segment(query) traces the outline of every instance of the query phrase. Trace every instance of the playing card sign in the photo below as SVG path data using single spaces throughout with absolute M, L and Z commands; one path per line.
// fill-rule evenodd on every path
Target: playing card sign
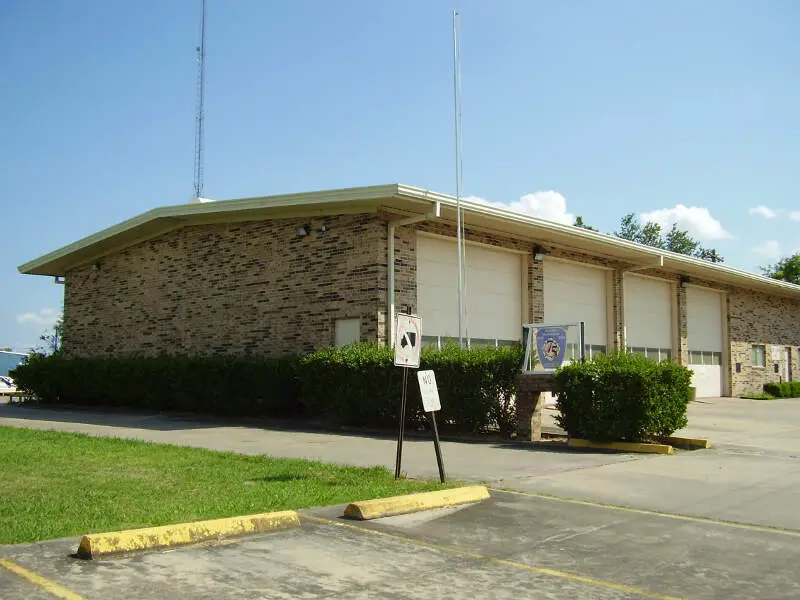
M 395 353 L 394 364 L 400 366 L 418 368 L 420 364 L 421 334 L 421 319 L 416 316 L 404 314 L 398 314 L 395 339 Z

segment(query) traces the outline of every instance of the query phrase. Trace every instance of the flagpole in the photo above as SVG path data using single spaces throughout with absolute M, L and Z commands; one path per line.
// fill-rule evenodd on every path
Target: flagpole
M 457 245 L 458 259 L 457 263 L 458 273 L 458 334 L 460 347 L 464 347 L 463 322 L 463 281 L 464 277 L 463 258 L 463 218 L 461 206 L 462 180 L 461 135 L 460 79 L 460 61 L 458 28 L 459 22 L 459 14 L 455 8 L 453 14 L 454 73 L 454 119 L 455 141 L 456 177 L 457 238 Z

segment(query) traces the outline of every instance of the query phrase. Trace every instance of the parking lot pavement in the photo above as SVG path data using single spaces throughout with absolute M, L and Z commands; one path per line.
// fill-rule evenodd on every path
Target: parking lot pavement
M 509 487 L 566 497 L 654 510 L 800 530 L 800 426 L 800 400 L 759 401 L 724 398 L 692 403 L 689 408 L 689 427 L 677 434 L 712 439 L 712 449 L 687 452 L 623 463 L 602 465 L 593 468 L 532 476 L 520 475 Z
M 98 561 L 83 561 L 68 557 L 78 540 L 59 540 L 41 544 L 0 548 L 0 556 L 80 595 L 72 600 L 103 598 L 215 598 L 409 598 L 546 598 L 550 599 L 717 598 L 735 599 L 800 597 L 800 533 L 743 526 L 494 491 L 490 500 L 480 504 L 357 523 L 340 519 L 342 506 L 304 512 L 302 529 L 165 551 L 156 551 Z M 3 600 L 43 597 L 39 587 L 24 581 L 0 570 Z

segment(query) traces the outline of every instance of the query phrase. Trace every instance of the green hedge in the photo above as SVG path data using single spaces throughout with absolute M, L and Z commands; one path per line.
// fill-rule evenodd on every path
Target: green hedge
M 764 384 L 763 388 L 764 392 L 778 398 L 800 398 L 800 381 L 791 381 L 793 382 L 770 383 Z
M 98 406 L 115 406 L 153 410 L 191 411 L 234 416 L 304 416 L 344 425 L 382 428 L 395 426 L 399 417 L 402 377 L 402 369 L 393 365 L 393 349 L 367 344 L 358 344 L 341 348 L 327 348 L 303 357 L 268 359 L 245 357 L 203 357 L 165 356 L 150 358 L 82 359 L 35 355 L 11 374 L 17 385 L 46 403 Z M 422 356 L 422 368 L 435 370 L 442 406 L 439 419 L 445 429 L 476 432 L 494 427 L 507 434 L 515 427 L 515 380 L 524 357 L 520 348 L 481 348 L 470 350 L 449 346 L 441 350 L 425 349 Z M 415 370 L 409 371 L 408 423 L 413 426 L 426 426 Z
M 256 358 L 163 356 L 148 358 L 90 359 L 69 359 L 62 355 L 44 356 L 34 354 L 11 375 L 18 387 L 37 397 L 42 403 L 99 406 L 114 406 L 147 409 L 202 412 L 223 415 L 251 416 L 268 415 L 283 416 L 301 413 L 304 407 L 298 400 L 298 384 L 296 378 L 297 358 L 271 359 Z
M 299 378 L 302 389 L 302 400 L 308 411 L 346 425 L 380 427 L 392 427 L 398 422 L 402 387 L 402 369 L 393 365 L 393 352 L 391 348 L 367 344 L 357 344 L 339 348 L 327 348 L 308 355 L 302 359 Z M 477 433 L 493 427 L 507 434 L 514 429 L 516 416 L 513 397 L 524 354 L 523 349 L 515 347 L 462 349 L 454 344 L 440 350 L 429 348 L 423 349 L 420 370 L 431 369 L 435 371 L 442 409 L 437 418 L 444 428 Z M 407 423 L 411 426 L 426 426 L 426 418 L 423 412 L 415 369 L 409 369 Z
M 569 364 L 555 373 L 555 390 L 560 414 L 555 420 L 570 436 L 585 438 L 595 441 L 646 441 L 671 434 L 687 424 L 686 412 L 691 396 L 691 370 L 668 361 L 657 362 L 632 353 L 615 353 L 582 363 Z

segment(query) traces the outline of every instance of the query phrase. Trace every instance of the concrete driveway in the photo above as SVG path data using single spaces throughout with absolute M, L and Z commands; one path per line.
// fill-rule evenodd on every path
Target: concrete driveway
M 308 511 L 301 530 L 170 551 L 147 553 L 108 561 L 82 562 L 68 558 L 78 540 L 60 540 L 27 546 L 0 547 L 0 555 L 77 595 L 65 598 L 335 598 L 679 598 L 798 598 L 800 589 L 800 400 L 758 401 L 720 399 L 693 403 L 686 434 L 713 439 L 713 449 L 659 456 L 556 451 L 515 444 L 443 443 L 446 465 L 451 477 L 517 490 L 514 494 L 495 489 L 489 502 L 467 508 L 391 518 L 360 526 L 336 519 L 341 509 Z M 351 464 L 393 466 L 395 442 L 392 438 L 281 430 L 143 413 L 107 413 L 0 406 L 0 424 L 109 435 L 256 454 L 320 459 Z M 431 442 L 419 440 L 407 440 L 404 467 L 411 475 L 432 476 L 437 472 Z M 52 597 L 38 587 L 0 567 L 0 596 L 4 599 Z

